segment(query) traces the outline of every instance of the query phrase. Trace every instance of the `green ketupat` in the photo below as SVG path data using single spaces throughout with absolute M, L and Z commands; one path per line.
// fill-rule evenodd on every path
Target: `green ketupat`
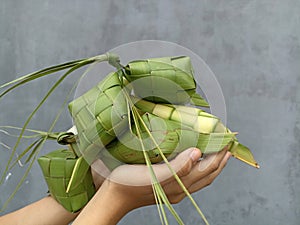
M 89 152 L 94 155 L 101 150 L 104 146 L 108 144 L 120 133 L 127 129 L 128 129 L 128 108 L 126 104 L 126 99 L 124 95 L 122 95 L 122 85 L 119 76 L 122 76 L 122 71 L 110 73 L 103 81 L 83 95 L 73 101 L 69 105 L 69 110 L 74 120 L 78 134 L 79 144 L 79 148 L 82 152 L 77 152 L 78 155 L 83 154 L 87 156 Z
M 200 133 L 185 125 L 179 122 L 166 119 L 167 118 L 161 118 L 150 113 L 145 113 L 142 117 L 149 131 L 166 157 L 172 156 L 172 158 L 184 150 L 190 147 L 196 147 L 207 153 L 213 153 L 221 150 L 233 141 L 235 134 L 231 133 Z M 145 164 L 145 159 L 143 153 L 140 148 L 136 135 L 136 130 L 134 127 L 132 131 L 128 131 L 118 139 L 106 146 L 107 151 L 122 162 L 134 164 L 138 163 Z M 144 145 L 147 152 L 152 163 L 157 163 L 163 161 L 162 157 L 157 147 L 150 138 L 148 133 L 145 128 L 141 128 L 141 134 L 143 138 Z
M 91 171 L 91 169 L 87 163 L 78 170 L 81 174 L 77 174 L 75 183 L 77 184 L 70 191 L 66 191 L 71 178 L 75 167 L 78 161 L 78 157 L 71 151 L 67 149 L 59 149 L 39 158 L 38 161 L 49 189 L 50 194 L 66 209 L 71 212 L 77 212 L 91 199 L 95 192 L 95 185 L 94 187 Z
M 136 60 L 129 63 L 124 67 L 125 71 L 125 76 L 128 81 L 133 83 L 134 91 L 137 96 L 150 101 L 163 103 L 170 102 L 174 104 L 183 104 L 190 103 L 198 106 L 209 107 L 209 105 L 200 95 L 196 93 L 196 83 L 194 79 L 193 70 L 190 58 L 186 56 L 180 56 L 178 57 L 173 57 L 155 58 L 143 60 Z M 133 82 L 137 80 L 141 82 Z
M 202 134 L 210 134 L 212 138 L 208 141 L 210 141 L 206 147 L 202 146 L 198 146 L 203 153 L 211 153 L 219 150 L 215 143 L 219 144 L 221 142 L 215 140 L 212 135 L 220 135 L 226 137 L 231 134 L 232 136 L 231 142 L 227 144 L 231 144 L 229 150 L 233 156 L 242 161 L 254 167 L 259 168 L 259 166 L 255 160 L 249 148 L 239 143 L 236 138 L 234 133 L 233 133 L 221 123 L 220 119 L 200 109 L 186 106 L 156 104 L 148 101 L 135 99 L 137 107 L 141 110 L 146 112 L 151 113 L 159 117 L 180 123 L 191 128 L 195 132 Z

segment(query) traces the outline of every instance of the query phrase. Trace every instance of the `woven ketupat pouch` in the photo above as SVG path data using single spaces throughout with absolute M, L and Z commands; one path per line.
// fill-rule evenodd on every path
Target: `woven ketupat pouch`
M 91 170 L 88 164 L 86 164 L 86 170 L 80 176 L 76 176 L 75 181 L 76 185 L 67 193 L 66 192 L 75 164 L 78 159 L 76 155 L 71 151 L 66 149 L 59 149 L 39 158 L 38 161 L 43 173 L 51 195 L 54 198 L 66 209 L 71 212 L 76 212 L 86 205 L 89 200 L 91 199 L 95 192 L 95 188 L 93 183 L 93 179 L 91 174 Z

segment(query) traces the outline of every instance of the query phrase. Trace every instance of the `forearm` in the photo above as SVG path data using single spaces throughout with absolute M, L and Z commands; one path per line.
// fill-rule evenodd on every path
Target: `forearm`
M 127 213 L 134 208 L 134 207 L 127 203 L 126 197 L 128 197 L 128 192 L 126 196 L 125 194 L 117 191 L 114 191 L 112 185 L 108 182 L 104 182 L 101 187 L 94 196 L 85 207 L 73 223 L 73 225 L 83 225 L 87 224 L 92 225 L 114 225 L 118 223 L 121 219 Z
M 65 225 L 69 224 L 73 220 L 74 220 L 77 214 L 71 213 L 66 210 L 57 202 L 51 197 L 46 197 L 25 207 L 21 209 L 6 215 L 0 217 L 0 225 L 54 225 L 52 224 L 59 225 Z

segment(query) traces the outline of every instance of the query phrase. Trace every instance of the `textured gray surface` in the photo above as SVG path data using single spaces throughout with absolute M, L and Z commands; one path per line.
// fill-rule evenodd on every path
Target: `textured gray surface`
M 223 173 L 210 187 L 193 195 L 212 224 L 286 224 L 295 225 L 300 223 L 300 196 L 299 192 L 300 180 L 300 50 L 300 2 L 296 0 L 280 1 L 276 0 L 182 1 L 125 1 L 59 1 L 55 0 L 33 1 L 0 0 L 0 68 L 1 84 L 18 76 L 52 64 L 102 53 L 123 43 L 145 39 L 156 39 L 175 42 L 189 48 L 202 57 L 214 72 L 223 90 L 226 101 L 229 127 L 239 131 L 239 139 L 252 149 L 261 166 L 259 171 L 231 159 Z M 44 79 L 44 82 L 34 83 L 26 90 L 17 92 L 1 102 L 0 124 L 20 125 L 41 96 L 51 79 Z M 37 164 L 20 190 L 5 212 L 14 210 L 44 196 L 47 189 L 43 181 Z M 119 224 L 159 224 L 158 216 L 155 207 L 148 207 L 131 212 Z M 65 94 L 65 89 L 71 85 L 71 81 L 67 81 L 64 87 L 36 117 L 31 127 L 42 128 L 48 126 L 52 115 L 60 105 L 54 101 Z M 198 216 L 187 199 L 175 206 L 188 224 L 199 224 Z M 24 170 L 18 168 L 11 171 L 12 175 L 4 185 L 0 187 L 0 204 L 2 205 Z M 1 147 L 0 168 L 1 173 L 8 157 L 7 150 Z M 71 121 L 66 112 L 57 129 L 67 129 Z M 0 141 L 13 146 L 13 140 L 0 133 Z M 18 99 L 12 98 L 18 94 L 23 97 Z

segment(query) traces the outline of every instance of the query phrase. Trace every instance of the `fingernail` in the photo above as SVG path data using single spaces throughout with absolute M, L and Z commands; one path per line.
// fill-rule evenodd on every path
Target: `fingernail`
M 195 148 L 194 148 L 192 152 L 190 153 L 190 157 L 193 161 L 197 161 L 201 155 L 200 150 L 199 150 Z

